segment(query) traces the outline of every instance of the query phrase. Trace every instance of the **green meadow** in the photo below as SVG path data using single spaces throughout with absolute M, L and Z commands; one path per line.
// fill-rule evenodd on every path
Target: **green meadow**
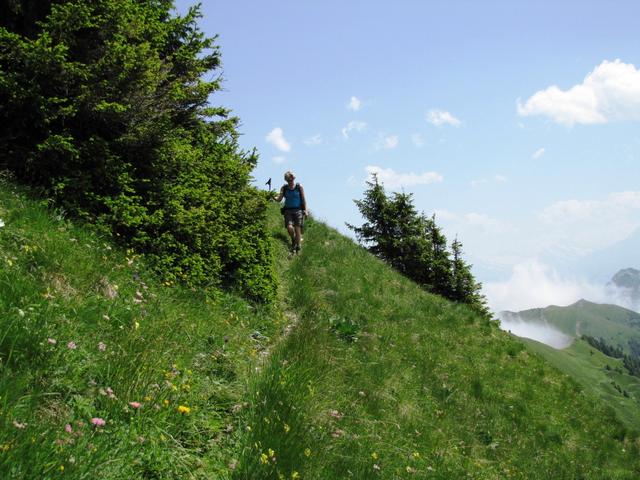
M 231 292 L 197 290 L 159 281 L 138 257 L 68 219 L 62 211 L 51 210 L 46 201 L 32 199 L 14 185 L 3 180 L 0 191 L 0 301 L 0 478 L 213 479 L 471 478 L 480 479 L 636 479 L 640 474 L 639 439 L 595 393 L 558 370 L 554 365 L 470 309 L 425 292 L 348 239 L 317 221 L 308 221 L 301 255 L 289 258 L 286 252 L 286 237 L 275 205 L 268 216 L 279 280 L 278 300 L 268 307 L 249 303 Z

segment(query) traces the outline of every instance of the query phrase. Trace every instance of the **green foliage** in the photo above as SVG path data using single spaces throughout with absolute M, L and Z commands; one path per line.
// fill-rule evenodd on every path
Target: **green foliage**
M 275 280 L 268 238 L 264 227 L 266 198 L 250 185 L 250 174 L 257 161 L 256 153 L 240 151 L 237 141 L 238 118 L 230 117 L 228 109 L 209 106 L 209 96 L 220 89 L 220 77 L 203 78 L 220 67 L 220 52 L 214 38 L 206 38 L 197 26 L 198 10 L 195 6 L 183 17 L 171 15 L 172 1 L 124 0 L 38 2 L 32 0 L 8 3 L 6 15 L 0 22 L 0 169 L 9 169 L 21 181 L 38 187 L 59 206 L 115 235 L 122 243 L 145 253 L 167 282 L 183 281 L 192 286 L 230 286 L 257 300 L 268 301 L 275 297 Z
M 445 480 L 463 478 L 492 479 L 636 479 L 640 471 L 638 440 L 601 403 L 483 316 L 467 306 L 431 294 L 334 231 L 312 220 L 308 223 L 302 254 L 287 262 L 289 271 L 282 276 L 289 312 L 299 320 L 288 337 L 270 354 L 258 377 L 252 378 L 249 404 L 241 419 L 247 423 L 239 440 L 242 451 L 233 479 L 324 479 L 343 478 L 366 479 L 431 478 Z M 327 320 L 334 319 L 333 325 L 346 320 L 358 326 L 357 341 L 345 342 Z
M 363 199 L 355 202 L 365 220 L 364 224 L 359 227 L 347 224 L 355 233 L 359 241 L 365 245 L 369 251 L 409 278 L 430 291 L 455 301 L 469 304 L 485 315 L 489 315 L 485 299 L 480 292 L 481 284 L 475 280 L 471 272 L 471 266 L 462 259 L 462 243 L 457 239 L 451 244 L 451 252 L 447 247 L 447 239 L 435 222 L 435 216 L 430 218 L 418 213 L 413 204 L 411 194 L 396 192 L 389 198 L 375 176 L 374 181 L 368 183 L 369 188 L 365 191 Z
M 96 233 L 73 225 L 61 211 L 51 214 L 46 203 L 29 200 L 19 189 L 0 181 L 0 317 L 0 479 L 83 478 L 120 479 L 149 478 L 198 479 L 228 478 L 230 462 L 237 457 L 238 426 L 237 413 L 243 406 L 246 380 L 254 371 L 260 354 L 268 345 L 263 339 L 277 337 L 285 319 L 271 306 L 258 306 L 231 294 L 219 292 L 213 297 L 180 285 L 168 287 L 147 268 L 143 257 L 120 249 Z M 105 426 L 91 425 L 92 417 L 105 420 Z M 256 342 L 250 335 L 257 330 L 264 335 Z

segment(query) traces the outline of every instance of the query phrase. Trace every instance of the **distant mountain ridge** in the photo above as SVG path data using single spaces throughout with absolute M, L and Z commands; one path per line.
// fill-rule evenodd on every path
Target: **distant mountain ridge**
M 532 328 L 538 327 L 555 329 L 559 335 L 578 338 L 584 335 L 605 339 L 608 343 L 621 348 L 626 352 L 630 352 L 629 341 L 640 341 L 640 314 L 629 309 L 615 305 L 593 303 L 584 299 L 582 299 L 571 305 L 567 306 L 549 306 L 545 308 L 538 308 L 515 312 L 506 311 L 498 314 L 503 324 L 518 327 L 517 322 L 521 322 Z M 534 337 L 530 337 L 553 346 L 557 346 Z M 517 329 L 513 328 L 514 333 L 518 334 Z
M 632 309 L 637 311 L 640 310 L 640 270 L 633 268 L 626 268 L 619 271 L 615 274 L 607 285 L 607 289 L 616 288 L 616 296 L 619 297 L 620 301 Z

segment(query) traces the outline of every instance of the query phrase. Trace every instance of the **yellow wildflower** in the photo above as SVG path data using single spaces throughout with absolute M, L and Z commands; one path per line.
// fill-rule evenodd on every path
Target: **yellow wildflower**
M 304 451 L 304 453 L 306 457 L 310 457 L 311 455 L 311 450 L 310 448 L 306 448 Z
M 284 423 L 284 429 L 285 433 L 288 433 L 290 430 L 290 426 L 286 423 Z
M 264 453 L 263 452 L 260 456 L 260 461 L 263 465 L 268 463 L 268 456 Z
M 271 459 L 272 458 L 275 456 L 275 451 L 273 449 L 269 448 L 268 451 L 268 455 Z
M 420 456 L 419 452 L 414 452 L 413 451 L 412 456 L 414 459 L 418 459 Z
M 65 468 L 64 465 L 60 465 L 59 469 L 62 473 L 63 472 Z
M 371 455 L 371 457 L 373 460 L 377 460 L 379 457 L 377 453 L 378 452 L 374 452 Z
M 292 480 L 296 480 L 300 478 L 300 474 L 296 471 L 293 471 L 291 476 Z
M 169 405 L 170 401 L 167 399 L 165 399 L 164 398 L 163 403 L 165 407 Z
M 191 410 L 191 408 L 183 405 L 180 405 L 177 410 L 178 410 L 179 413 L 184 414 L 189 414 Z

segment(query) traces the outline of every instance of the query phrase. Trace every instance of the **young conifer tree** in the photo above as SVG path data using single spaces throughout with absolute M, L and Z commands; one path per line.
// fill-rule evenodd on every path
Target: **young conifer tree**
M 252 298 L 266 301 L 275 295 L 275 277 L 265 225 L 266 198 L 249 184 L 258 155 L 238 148 L 238 122 L 227 108 L 210 106 L 209 98 L 221 89 L 221 53 L 213 38 L 206 37 L 198 27 L 199 12 L 196 6 L 180 17 L 174 13 L 172 0 L 68 0 L 62 1 L 6 0 L 0 20 L 0 167 L 12 171 L 20 181 L 37 187 L 71 214 L 96 224 L 128 246 L 146 254 L 167 281 L 183 281 L 194 286 L 210 285 L 236 287 Z

